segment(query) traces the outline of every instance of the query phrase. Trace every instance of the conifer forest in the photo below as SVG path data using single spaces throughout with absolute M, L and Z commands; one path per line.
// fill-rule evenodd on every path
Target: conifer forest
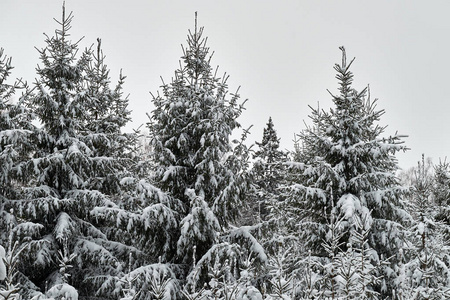
M 71 35 L 73 14 L 63 7 L 62 12 L 55 20 L 55 31 L 44 36 L 45 48 L 35 48 L 39 53 L 34 82 L 12 79 L 13 54 L 0 47 L 0 300 L 118 299 L 122 300 L 169 299 L 191 300 L 360 299 L 450 299 L 450 163 L 443 159 L 434 165 L 426 156 L 418 157 L 418 164 L 407 170 L 399 170 L 396 154 L 409 150 L 403 135 L 387 132 L 383 119 L 384 110 L 378 109 L 369 89 L 355 90 L 352 65 L 357 63 L 342 46 L 335 51 L 341 58 L 329 71 L 339 88 L 329 87 L 332 109 L 306 107 L 310 118 L 296 135 L 293 151 L 282 150 L 274 121 L 268 116 L 262 140 L 253 144 L 249 141 L 249 130 L 239 123 L 247 101 L 240 98 L 239 89 L 227 85 L 228 76 L 211 63 L 212 52 L 197 16 L 180 51 L 179 65 L 171 79 L 163 78 L 159 91 L 149 96 L 154 108 L 147 111 L 148 119 L 144 129 L 127 132 L 123 129 L 131 120 L 128 97 L 122 92 L 127 83 L 126 74 L 110 74 L 100 37 L 84 50 L 79 45 L 79 37 Z

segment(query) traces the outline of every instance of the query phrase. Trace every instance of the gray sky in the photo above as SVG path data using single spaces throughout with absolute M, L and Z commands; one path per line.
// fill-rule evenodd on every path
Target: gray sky
M 327 109 L 332 105 L 331 98 L 326 89 L 336 92 L 338 87 L 333 66 L 342 57 L 338 47 L 344 44 L 349 58 L 357 57 L 353 67 L 355 88 L 361 89 L 370 84 L 372 98 L 379 98 L 378 108 L 387 110 L 380 123 L 387 126 L 386 136 L 397 132 L 410 136 L 405 140 L 410 152 L 396 155 L 402 168 L 414 166 L 423 152 L 436 162 L 450 154 L 450 140 L 447 132 L 450 128 L 450 102 L 446 86 L 450 80 L 450 1 L 241 1 L 208 1 L 66 0 L 66 10 L 74 12 L 71 34 L 73 41 L 85 36 L 80 44 L 81 48 L 91 45 L 100 36 L 113 82 L 117 80 L 120 67 L 128 77 L 125 86 L 125 92 L 130 94 L 130 107 L 134 123 L 127 128 L 135 128 L 148 119 L 145 114 L 153 109 L 149 92 L 157 92 L 161 83 L 160 76 L 169 82 L 182 54 L 181 44 L 185 44 L 187 32 L 194 24 L 194 12 L 198 11 L 199 25 L 204 26 L 211 50 L 215 51 L 212 64 L 221 66 L 219 70 L 230 75 L 230 92 L 241 86 L 240 94 L 243 99 L 248 99 L 246 110 L 240 120 L 244 127 L 253 124 L 250 142 L 260 141 L 269 116 L 273 118 L 283 148 L 293 149 L 293 136 L 304 128 L 304 119 L 308 124 L 309 104 Z M 62 1 L 50 0 L 0 0 L 0 45 L 8 56 L 13 56 L 13 77 L 22 77 L 30 82 L 34 82 L 36 66 L 39 62 L 37 48 L 45 47 L 43 32 L 52 36 L 57 25 L 53 18 L 60 19 Z

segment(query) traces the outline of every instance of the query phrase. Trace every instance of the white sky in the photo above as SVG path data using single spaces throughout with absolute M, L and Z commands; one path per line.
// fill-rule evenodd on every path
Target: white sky
M 372 98 L 379 98 L 378 108 L 387 110 L 380 123 L 387 126 L 386 136 L 397 132 L 410 136 L 405 140 L 410 152 L 397 155 L 401 167 L 408 168 L 415 165 L 423 152 L 436 162 L 450 154 L 450 140 L 447 132 L 450 128 L 448 84 L 450 80 L 450 1 L 257 1 L 208 1 L 66 0 L 66 10 L 74 12 L 71 34 L 74 41 L 85 36 L 80 44 L 81 48 L 91 45 L 100 36 L 113 82 L 117 79 L 120 67 L 128 77 L 125 84 L 125 92 L 130 94 L 130 105 L 134 122 L 128 129 L 137 127 L 148 120 L 145 113 L 153 109 L 149 92 L 157 92 L 161 84 L 160 75 L 168 83 L 179 63 L 182 52 L 180 44 L 185 44 L 187 30 L 194 27 L 194 12 L 198 11 L 199 26 L 204 26 L 211 50 L 215 52 L 212 64 L 220 66 L 220 70 L 230 75 L 230 93 L 240 86 L 242 99 L 248 98 L 247 109 L 240 120 L 244 127 L 254 124 L 249 142 L 260 141 L 267 119 L 272 116 L 283 148 L 293 149 L 293 136 L 304 128 L 304 120 L 308 123 L 309 105 L 316 107 L 319 101 L 322 108 L 328 109 L 332 103 L 326 88 L 337 93 L 337 83 L 333 65 L 342 59 L 338 46 L 345 45 L 349 58 L 357 57 L 353 67 L 355 87 L 360 90 L 370 83 Z M 8 56 L 13 56 L 13 77 L 22 77 L 30 82 L 34 82 L 36 66 L 39 62 L 37 48 L 45 47 L 43 32 L 51 36 L 58 25 L 52 19 L 60 19 L 62 1 L 50 0 L 0 0 L 0 45 Z

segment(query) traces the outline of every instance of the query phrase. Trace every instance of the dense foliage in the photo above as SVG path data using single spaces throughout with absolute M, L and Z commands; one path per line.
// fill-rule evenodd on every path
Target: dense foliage
M 311 108 L 311 124 L 298 134 L 293 152 L 282 151 L 272 118 L 267 123 L 261 142 L 248 146 L 249 129 L 240 129 L 239 118 L 245 109 L 238 92 L 230 93 L 226 73 L 221 77 L 211 64 L 212 56 L 201 26 L 189 31 L 178 69 L 169 83 L 164 82 L 152 100 L 154 108 L 149 114 L 148 136 L 123 132 L 124 126 L 131 121 L 127 98 L 122 95 L 126 77 L 120 73 L 117 84 L 112 84 L 99 38 L 94 51 L 92 46 L 78 53 L 80 41 L 73 43 L 69 33 L 73 16 L 64 9 L 53 36 L 45 36 L 46 48 L 40 49 L 36 83 L 31 87 L 20 80 L 10 82 L 13 61 L 0 50 L 0 299 L 268 299 L 446 299 L 450 297 L 450 205 L 450 166 L 445 160 L 436 165 L 422 158 L 417 167 L 399 173 L 395 153 L 407 150 L 400 135 L 384 136 L 385 127 L 378 124 L 384 112 L 377 109 L 368 88 L 358 91 L 353 86 L 352 64 L 342 46 L 342 61 L 335 65 L 338 93 L 331 93 L 332 106 L 328 111 Z M 239 131 L 242 139 L 231 139 Z

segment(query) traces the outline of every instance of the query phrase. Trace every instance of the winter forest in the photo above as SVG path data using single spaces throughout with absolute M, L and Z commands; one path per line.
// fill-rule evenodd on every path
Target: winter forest
M 164 299 L 196 300 L 217 299 L 267 300 L 280 299 L 450 299 L 450 163 L 443 158 L 434 165 L 424 154 L 410 170 L 399 170 L 396 154 L 409 150 L 402 135 L 388 133 L 382 119 L 385 110 L 380 110 L 368 87 L 361 90 L 353 88 L 352 65 L 358 62 L 348 56 L 344 47 L 335 48 L 342 58 L 330 70 L 330 76 L 335 76 L 337 87 L 327 87 L 334 105 L 328 110 L 306 106 L 310 117 L 297 135 L 293 151 L 281 150 L 275 122 L 268 116 L 261 142 L 249 142 L 249 128 L 241 128 L 239 118 L 245 109 L 245 100 L 227 84 L 228 75 L 211 64 L 212 51 L 196 18 L 180 51 L 179 66 L 170 80 L 163 77 L 159 92 L 151 95 L 152 109 L 145 127 L 126 133 L 123 128 L 131 121 L 128 97 L 122 92 L 127 80 L 125 74 L 110 74 L 100 38 L 89 48 L 79 49 L 80 37 L 71 36 L 72 13 L 63 7 L 62 16 L 55 19 L 55 31 L 45 36 L 45 47 L 39 50 L 35 83 L 13 78 L 13 54 L 0 47 L 0 300 L 9 299 L 119 299 L 123 300 Z

